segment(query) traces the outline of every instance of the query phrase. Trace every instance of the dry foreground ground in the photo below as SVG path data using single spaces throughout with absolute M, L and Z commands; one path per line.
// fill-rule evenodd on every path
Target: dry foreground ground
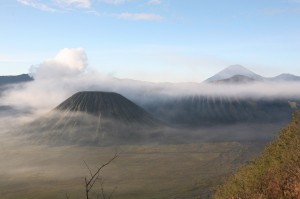
M 186 144 L 177 145 L 139 146 L 103 147 L 85 147 L 75 146 L 53 147 L 37 145 L 35 146 L 29 146 L 18 144 L 21 141 L 13 141 L 11 138 L 1 139 L 0 152 L 0 195 L 2 199 L 67 198 L 67 194 L 71 199 L 84 198 L 84 177 L 88 176 L 89 172 L 84 163 L 84 160 L 89 166 L 93 170 L 113 157 L 116 151 L 121 152 L 120 156 L 109 165 L 103 169 L 102 175 L 104 191 L 108 194 L 116 188 L 115 192 L 112 198 L 116 199 L 153 198 L 192 198 L 196 196 L 208 197 L 212 188 L 222 180 L 227 174 L 231 173 L 242 163 L 249 159 L 252 155 L 257 153 L 257 147 L 250 143 L 226 142 Z M 96 198 L 96 194 L 100 192 L 100 183 L 95 185 L 92 195 Z

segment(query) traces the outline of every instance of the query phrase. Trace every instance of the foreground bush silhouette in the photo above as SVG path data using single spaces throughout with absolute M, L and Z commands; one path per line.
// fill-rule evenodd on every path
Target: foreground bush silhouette
M 293 119 L 289 126 L 281 131 L 277 139 L 270 143 L 259 157 L 247 165 L 241 168 L 237 173 L 232 176 L 221 186 L 217 190 L 214 196 L 215 199 L 296 199 L 300 198 L 300 110 L 293 115 Z
M 84 162 L 86 166 L 89 171 L 90 177 L 85 177 L 85 191 L 86 199 L 90 199 L 90 192 L 94 186 L 96 182 L 100 180 L 101 186 L 101 193 L 102 199 L 111 199 L 112 196 L 115 190 L 112 191 L 108 197 L 107 198 L 104 192 L 103 183 L 102 179 L 100 179 L 100 173 L 104 167 L 108 166 L 109 164 L 119 156 L 119 153 L 116 153 L 113 158 L 112 158 L 107 162 L 99 167 L 97 169 L 95 172 L 92 172 L 92 171 L 86 163 L 87 162 Z
M 113 161 L 121 154 L 119 153 L 115 153 L 115 155 L 108 161 L 104 164 L 100 166 L 99 166 L 95 172 L 93 172 L 85 161 L 84 162 L 84 163 L 88 170 L 90 176 L 84 178 L 85 182 L 85 198 L 87 199 L 91 199 L 91 198 L 90 194 L 96 182 L 100 182 L 101 193 L 98 193 L 97 198 L 97 199 L 101 198 L 102 199 L 111 199 L 116 189 L 113 189 L 113 190 L 108 196 L 105 194 L 103 185 L 104 183 L 100 176 L 100 174 L 103 168 L 104 168 L 107 166 Z M 66 199 L 70 199 L 70 197 L 67 193 L 66 195 Z

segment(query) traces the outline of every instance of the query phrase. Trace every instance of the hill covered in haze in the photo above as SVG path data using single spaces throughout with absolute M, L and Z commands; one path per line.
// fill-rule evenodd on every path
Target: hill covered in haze
M 26 82 L 31 81 L 34 79 L 27 74 L 20 74 L 22 75 L 12 76 L 0 76 L 0 86 L 6 85 L 8 84 L 12 84 Z
M 25 126 L 22 132 L 30 136 L 30 140 L 34 140 L 37 142 L 51 143 L 55 145 L 72 144 L 85 144 L 100 145 L 128 143 L 137 143 L 141 140 L 147 139 L 149 142 L 152 138 L 155 139 L 163 134 L 156 133 L 156 130 L 162 129 L 163 124 L 154 118 L 143 109 L 121 95 L 116 93 L 106 92 L 79 92 L 69 98 L 56 107 L 53 111 Z
M 111 92 L 80 92 L 75 94 L 63 102 L 55 108 L 56 111 L 60 111 L 66 114 L 67 117 L 70 117 L 78 112 L 90 114 L 104 120 L 109 120 L 121 122 L 131 125 L 135 124 L 149 126 L 153 126 L 158 125 L 158 121 L 153 118 L 153 117 L 140 107 L 135 104 L 126 98 L 119 94 Z
M 253 123 L 286 123 L 291 119 L 291 115 L 294 110 L 293 108 L 287 99 L 261 99 L 237 97 L 205 96 L 196 95 L 196 96 L 173 97 L 145 105 L 145 109 L 161 120 L 171 125 L 179 127 L 191 127 L 191 128 L 207 126 L 215 126 L 242 123 L 246 124 Z

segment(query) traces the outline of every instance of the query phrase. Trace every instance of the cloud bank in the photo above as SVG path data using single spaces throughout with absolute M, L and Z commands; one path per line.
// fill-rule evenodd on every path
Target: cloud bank
M 5 92 L 4 95 L 4 103 L 19 108 L 28 108 L 35 111 L 49 111 L 49 109 L 54 108 L 58 103 L 66 98 L 72 93 L 84 88 L 81 87 L 82 81 L 86 81 L 84 75 L 88 66 L 88 61 L 84 49 L 80 48 L 66 48 L 61 50 L 52 58 L 48 59 L 38 65 L 30 67 L 30 72 L 36 81 L 26 84 L 21 87 L 18 86 Z
M 144 82 L 132 80 L 125 80 L 102 74 L 88 67 L 88 59 L 84 49 L 80 48 L 66 48 L 61 50 L 52 58 L 46 60 L 30 69 L 30 70 L 36 80 L 21 86 L 17 86 L 4 92 L 1 99 L 1 105 L 11 106 L 20 109 L 28 109 L 36 116 L 36 114 L 41 115 L 47 113 L 73 94 L 80 91 L 106 91 L 119 93 L 132 100 L 140 105 L 157 102 L 170 98 L 198 95 L 222 98 L 255 98 L 253 99 L 267 98 L 271 99 L 276 98 L 283 98 L 289 100 L 300 99 L 300 82 L 260 82 L 237 85 L 186 83 L 158 83 Z
M 74 6 L 82 8 L 90 8 L 92 3 L 91 0 L 56 0 L 56 2 L 62 5 L 69 6 Z
M 157 5 L 162 3 L 162 0 L 149 0 L 149 4 Z
M 35 8 L 36 9 L 49 12 L 54 12 L 58 11 L 58 10 L 54 8 L 49 6 L 49 5 L 42 3 L 39 2 L 35 0 L 16 0 L 23 5 Z
M 98 0 L 98 1 L 103 3 L 117 5 L 124 4 L 124 3 L 132 1 L 133 0 Z

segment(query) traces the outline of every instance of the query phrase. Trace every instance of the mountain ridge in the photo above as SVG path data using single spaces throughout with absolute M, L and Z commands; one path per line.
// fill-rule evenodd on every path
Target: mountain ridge
M 231 77 L 226 79 L 218 80 L 212 82 L 212 83 L 221 84 L 245 84 L 252 83 L 256 81 L 258 81 L 254 79 L 243 75 L 235 75 Z
M 286 81 L 290 82 L 295 81 L 300 81 L 300 76 L 298 76 L 291 74 L 287 73 L 283 73 L 274 77 L 264 77 L 255 73 L 241 65 L 231 65 L 212 76 L 204 81 L 206 83 L 241 83 L 250 82 L 249 79 L 252 82 L 264 81 L 267 82 L 282 82 Z M 241 78 L 236 78 L 238 76 Z
M 249 70 L 243 66 L 239 65 L 231 65 L 224 69 L 219 72 L 206 80 L 203 82 L 212 82 L 227 79 L 237 75 L 241 75 L 255 80 L 262 80 L 263 78 L 263 77 Z
M 279 75 L 271 78 L 269 78 L 273 81 L 300 81 L 300 76 L 298 76 L 291 74 L 287 73 L 283 73 Z
M 20 75 L 14 75 L 4 76 L 0 76 L 0 86 L 11 84 L 26 82 L 33 81 L 34 79 L 30 76 L 27 74 L 22 74 Z

